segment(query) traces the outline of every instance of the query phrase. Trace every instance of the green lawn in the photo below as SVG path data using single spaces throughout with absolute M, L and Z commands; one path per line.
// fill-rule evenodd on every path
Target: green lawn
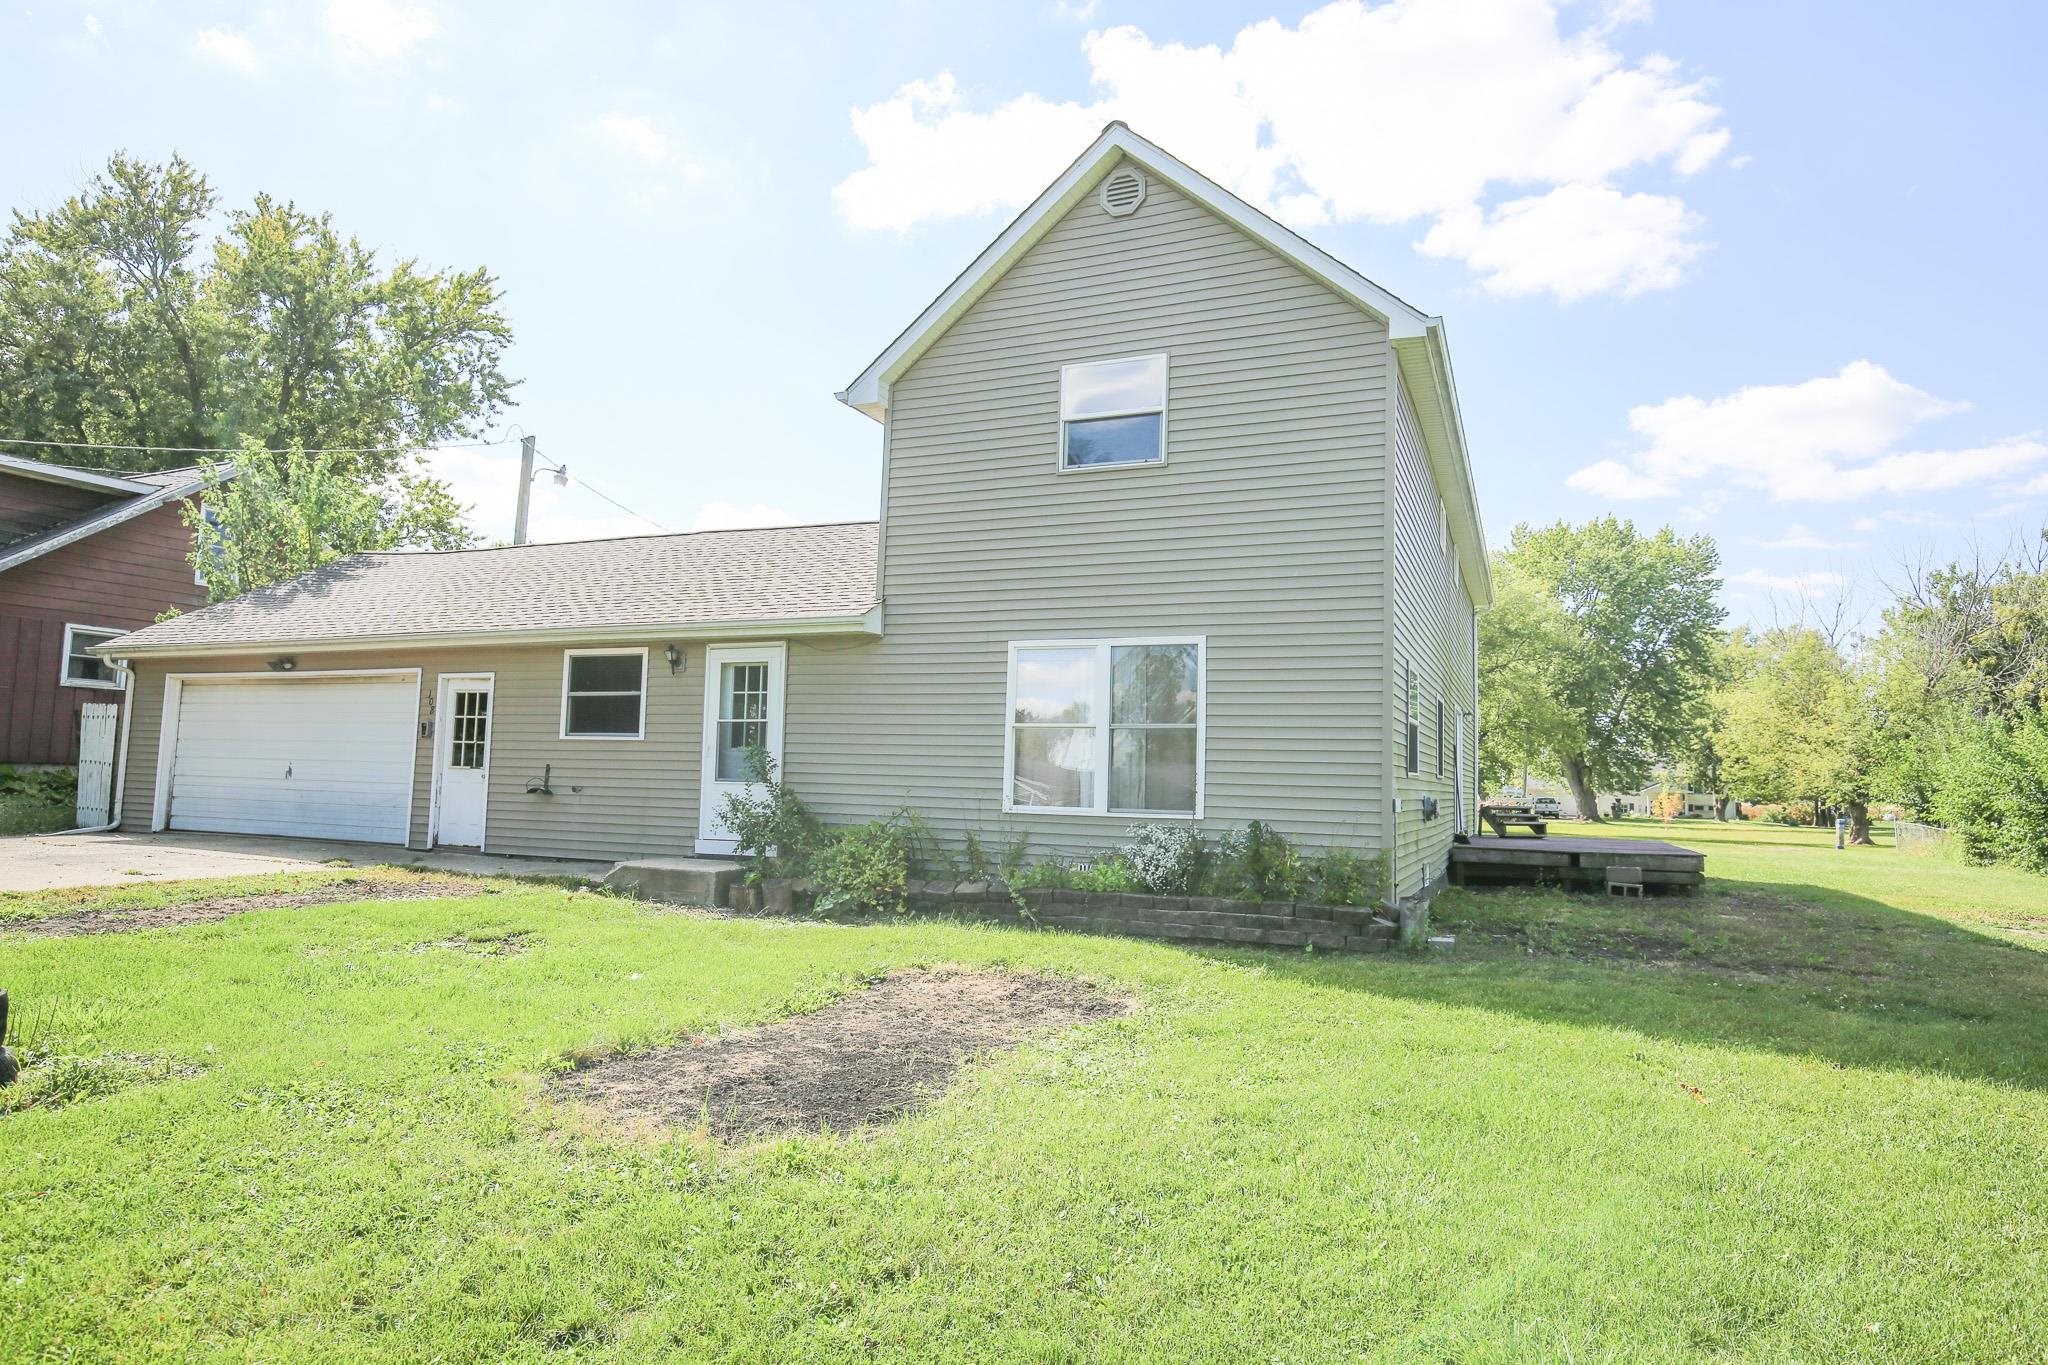
M 181 929 L 59 940 L 0 933 L 0 976 L 36 1031 L 79 1057 L 133 1057 L 126 1089 L 0 1118 L 0 1353 L 11 1357 L 300 1359 L 1456 1359 L 2043 1359 L 2048 1336 L 2048 881 L 1868 848 L 1837 853 L 1812 831 L 1682 825 L 1670 834 L 1709 851 L 1709 895 L 1640 904 L 1548 893 L 1445 896 L 1436 919 L 1459 938 L 1451 952 L 1354 958 L 1223 951 L 930 922 L 858 927 L 699 917 L 531 885 L 480 898 L 273 910 Z M 1133 992 L 1134 1013 L 999 1057 L 965 1074 L 935 1107 L 887 1131 L 733 1146 L 621 1132 L 549 1102 L 538 1078 L 578 1049 L 640 1046 L 810 1008 L 895 965 L 977 964 L 1085 975 Z M 460 947 L 515 933 L 525 951 L 493 955 Z M 15 918 L 78 903 L 14 900 Z

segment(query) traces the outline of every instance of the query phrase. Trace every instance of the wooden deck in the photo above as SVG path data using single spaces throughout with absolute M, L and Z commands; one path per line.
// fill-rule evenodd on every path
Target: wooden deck
M 1693 895 L 1704 881 L 1705 854 L 1664 841 L 1627 838 L 1573 837 L 1509 837 L 1481 836 L 1451 848 L 1449 873 L 1453 884 L 1468 885 L 1552 883 L 1604 889 L 1609 866 L 1639 867 L 1647 891 Z

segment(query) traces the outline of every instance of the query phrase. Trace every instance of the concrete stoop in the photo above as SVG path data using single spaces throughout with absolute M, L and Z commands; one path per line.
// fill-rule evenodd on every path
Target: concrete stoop
M 741 878 L 741 868 L 729 861 L 704 858 L 674 858 L 666 859 L 646 859 L 617 864 L 602 880 L 606 887 L 641 899 L 704 908 L 726 907 L 731 887 Z

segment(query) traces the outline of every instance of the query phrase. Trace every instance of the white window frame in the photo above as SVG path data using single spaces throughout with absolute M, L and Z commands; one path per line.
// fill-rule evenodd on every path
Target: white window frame
M 1006 813 L 1068 816 L 1197 820 L 1204 818 L 1206 786 L 1207 635 L 1184 635 L 1015 640 L 1008 642 L 1004 717 L 1002 730 L 1004 753 L 1001 809 Z M 1147 645 L 1193 645 L 1196 649 L 1197 702 L 1195 719 L 1194 796 L 1192 812 L 1112 808 L 1108 803 L 1111 784 L 1111 666 L 1114 648 Z M 1097 762 L 1094 805 L 1086 807 L 1020 805 L 1014 800 L 1017 662 L 1020 649 L 1095 649 L 1097 663 L 1093 711 Z
M 83 652 L 73 648 L 76 632 L 87 632 L 112 638 L 128 633 L 128 628 L 109 628 L 77 623 L 66 623 L 63 636 L 63 647 L 60 665 L 60 686 L 120 691 L 122 685 L 118 678 L 102 679 L 74 678 L 71 672 L 71 664 L 74 653 Z
M 1100 358 L 1063 364 L 1060 370 L 1057 447 L 1055 453 L 1056 468 L 1060 473 L 1090 474 L 1108 471 L 1154 468 L 1166 464 L 1167 458 L 1171 371 L 1171 353 L 1157 352 L 1138 355 Z M 1162 368 L 1160 405 L 1096 413 L 1072 420 L 1085 422 L 1124 417 L 1156 414 L 1160 418 L 1158 452 L 1150 459 L 1091 465 L 1071 465 L 1067 458 L 1067 431 L 1070 421 L 1066 412 L 1067 375 L 1070 371 L 1095 366 L 1158 360 Z
M 645 738 L 647 710 L 648 648 L 642 647 L 592 647 L 563 650 L 559 738 L 563 740 L 596 741 L 639 741 Z M 640 675 L 638 723 L 635 733 L 601 734 L 571 733 L 568 728 L 570 705 L 570 678 L 571 660 L 577 657 L 638 655 L 640 663 Z M 588 692 L 577 695 L 590 696 L 622 696 L 630 694 L 622 692 L 605 693 Z

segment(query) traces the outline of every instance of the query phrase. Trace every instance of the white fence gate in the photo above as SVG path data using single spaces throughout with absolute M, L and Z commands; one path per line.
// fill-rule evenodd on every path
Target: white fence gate
M 94 702 L 82 706 L 77 789 L 76 820 L 80 828 L 101 826 L 110 822 L 116 742 L 120 709 L 118 704 Z

